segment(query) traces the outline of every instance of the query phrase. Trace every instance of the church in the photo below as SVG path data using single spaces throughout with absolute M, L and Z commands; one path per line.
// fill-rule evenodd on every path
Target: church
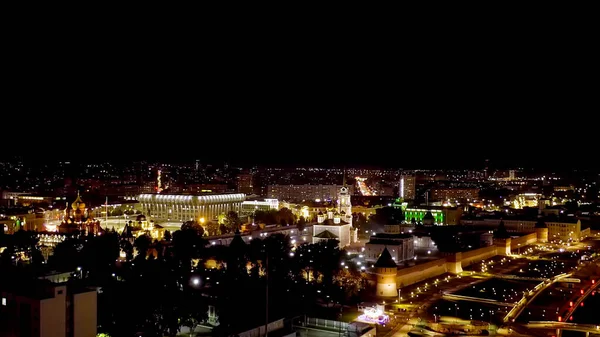
M 62 223 L 57 227 L 60 233 L 70 234 L 79 231 L 80 233 L 85 235 L 90 234 L 96 235 L 103 231 L 100 225 L 100 221 L 94 219 L 89 212 L 85 204 L 78 193 L 76 200 L 71 205 L 70 209 L 67 204 Z
M 344 183 L 338 194 L 337 203 L 337 207 L 325 210 L 327 213 L 319 212 L 317 216 L 317 223 L 313 227 L 313 238 L 312 242 L 316 243 L 323 240 L 335 239 L 339 241 L 340 248 L 346 247 L 352 243 L 357 242 L 357 230 L 352 227 L 352 213 L 351 196 L 348 187 Z

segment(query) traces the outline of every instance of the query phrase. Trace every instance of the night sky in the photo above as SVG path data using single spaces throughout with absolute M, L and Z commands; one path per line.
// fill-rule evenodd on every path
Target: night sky
M 67 59 L 56 58 L 57 64 L 43 62 L 16 69 L 6 80 L 11 84 L 5 92 L 5 111 L 0 132 L 3 136 L 1 157 L 20 155 L 40 161 L 65 160 L 124 160 L 135 159 L 227 161 L 240 164 L 388 166 L 410 168 L 482 167 L 484 159 L 491 158 L 498 166 L 593 167 L 598 150 L 597 90 L 588 83 L 594 69 L 585 68 L 586 60 L 580 57 L 578 63 L 569 63 L 567 58 L 558 58 L 509 55 L 508 51 L 466 56 L 447 51 L 443 54 L 410 51 L 403 60 L 390 55 L 310 53 L 306 51 L 262 57 L 246 50 L 230 54 L 211 53 L 201 60 L 187 54 L 152 54 L 137 58 L 127 55 L 98 55 L 91 64 L 84 58 Z

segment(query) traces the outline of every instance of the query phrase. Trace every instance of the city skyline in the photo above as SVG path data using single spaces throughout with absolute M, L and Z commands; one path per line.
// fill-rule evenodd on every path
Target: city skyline
M 57 155 L 50 158 L 33 155 L 17 155 L 0 157 L 0 161 L 10 162 L 18 160 L 22 160 L 35 164 L 49 164 L 61 162 L 70 162 L 78 164 L 98 163 L 105 162 L 124 164 L 140 161 L 174 163 L 179 164 L 192 163 L 198 161 L 203 164 L 221 165 L 225 163 L 229 165 L 248 168 L 255 166 L 290 167 L 317 167 L 391 169 L 404 169 L 411 170 L 426 169 L 431 170 L 460 169 L 481 170 L 485 168 L 487 159 L 488 166 L 491 170 L 502 169 L 515 169 L 557 171 L 577 169 L 582 170 L 594 170 L 598 168 L 593 157 L 584 155 L 579 156 L 572 161 L 564 161 L 551 157 L 526 157 L 514 158 L 493 156 L 473 155 L 452 160 L 448 157 L 437 155 L 430 157 L 425 156 L 411 160 L 400 158 L 379 157 L 369 158 L 326 158 L 320 157 L 301 159 L 272 156 L 262 153 L 258 153 L 251 158 L 243 158 L 221 154 L 206 155 L 206 152 L 197 156 L 189 155 L 134 155 L 124 158 L 107 154 Z

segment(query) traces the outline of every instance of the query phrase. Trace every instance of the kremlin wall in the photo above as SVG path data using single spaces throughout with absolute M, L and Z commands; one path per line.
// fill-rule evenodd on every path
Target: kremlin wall
M 376 286 L 376 296 L 381 298 L 394 297 L 398 297 L 398 289 L 407 286 L 448 273 L 457 274 L 463 272 L 462 268 L 482 261 L 498 255 L 511 255 L 511 251 L 523 247 L 540 242 L 547 242 L 547 228 L 538 228 L 536 232 L 514 238 L 494 239 L 494 245 L 464 252 L 446 253 L 443 258 L 409 267 L 395 268 L 390 267 L 395 264 L 386 248 L 377 261 L 375 267 L 371 280 Z

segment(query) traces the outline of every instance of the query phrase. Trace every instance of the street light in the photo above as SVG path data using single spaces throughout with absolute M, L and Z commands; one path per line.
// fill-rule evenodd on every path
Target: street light
M 198 286 L 200 283 L 200 279 L 198 277 L 194 277 L 192 280 L 192 284 L 195 286 Z

